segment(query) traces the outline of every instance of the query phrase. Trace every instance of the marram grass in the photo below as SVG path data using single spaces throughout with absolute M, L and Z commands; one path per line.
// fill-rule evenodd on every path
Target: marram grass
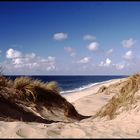
M 122 82 L 119 84 L 117 84 L 122 86 L 118 92 L 118 93 L 115 94 L 109 102 L 98 111 L 95 115 L 95 117 L 108 117 L 110 119 L 116 118 L 114 117 L 119 114 L 120 111 L 119 111 L 122 107 L 122 110 L 125 110 L 131 107 L 132 104 L 136 103 L 135 93 L 139 90 L 140 80 L 140 74 L 135 74 L 135 75 L 128 77 L 126 81 Z M 119 90 L 119 87 L 118 88 Z
M 13 87 L 18 90 L 19 90 L 20 94 L 21 92 L 22 94 L 21 93 L 22 97 L 28 99 L 28 100 L 33 99 L 35 102 L 36 96 L 36 91 L 37 87 L 39 90 L 39 88 L 45 91 L 49 90 L 54 92 L 58 94 L 59 94 L 60 90 L 60 89 L 57 82 L 53 81 L 54 82 L 49 82 L 45 83 L 40 80 L 35 80 L 29 77 L 20 77 L 18 78 L 17 78 L 14 80 Z

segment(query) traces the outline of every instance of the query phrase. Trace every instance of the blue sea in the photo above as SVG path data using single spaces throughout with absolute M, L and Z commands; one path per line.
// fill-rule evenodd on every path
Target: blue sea
M 114 79 L 116 79 L 128 77 L 129 76 L 28 76 L 31 77 L 34 79 L 38 79 L 44 82 L 56 81 L 60 87 L 61 89 L 61 94 L 64 94 L 72 92 L 77 91 L 83 90 L 90 87 L 104 82 L 107 81 Z M 13 80 L 18 77 L 21 77 L 19 76 L 6 76 L 6 77 L 11 79 Z

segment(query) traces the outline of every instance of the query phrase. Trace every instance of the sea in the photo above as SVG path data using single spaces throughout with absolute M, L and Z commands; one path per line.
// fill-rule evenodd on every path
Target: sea
M 112 76 L 105 76 L 107 75 L 103 76 L 104 75 L 100 76 L 82 76 L 84 75 L 80 76 L 63 76 L 65 75 L 57 76 L 48 75 L 50 76 L 43 75 L 45 76 L 40 75 L 42 76 L 29 76 L 27 77 L 31 77 L 31 78 L 40 80 L 44 82 L 56 81 L 58 84 L 61 90 L 60 94 L 65 94 L 69 93 L 83 90 L 93 86 L 96 85 L 103 83 L 107 81 L 109 81 L 113 79 L 118 79 L 127 77 L 129 76 L 121 76 L 123 75 L 119 76 L 118 75 Z M 18 77 L 20 77 L 23 75 L 13 76 L 10 75 L 6 76 L 6 77 L 13 80 Z

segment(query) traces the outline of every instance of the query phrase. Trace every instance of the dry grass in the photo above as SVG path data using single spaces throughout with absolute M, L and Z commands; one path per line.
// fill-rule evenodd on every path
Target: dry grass
M 57 83 L 57 82 L 52 81 L 54 82 L 45 83 L 39 80 L 35 80 L 29 77 L 20 77 L 15 79 L 14 81 L 6 79 L 4 76 L 0 76 L 0 87 L 5 88 L 9 88 L 10 92 L 12 89 L 13 93 L 11 96 L 12 98 L 12 96 L 16 98 L 20 99 L 24 101 L 32 101 L 34 102 L 39 99 L 45 99 L 45 96 L 49 96 L 46 94 L 55 94 L 55 97 L 57 93 L 60 97 L 59 90 L 60 92 L 60 89 Z M 50 99 L 50 102 L 52 99 L 54 98 Z M 45 94 L 47 95 L 44 95 Z
M 58 93 L 60 92 L 60 88 L 57 82 L 53 81 L 51 82 L 49 82 L 46 86 L 47 89 L 55 91 Z
M 30 103 L 31 102 L 44 105 L 48 110 L 52 110 L 54 106 L 54 108 L 59 108 L 63 110 L 64 110 L 64 114 L 66 117 L 70 117 L 76 119 L 82 119 L 90 116 L 83 116 L 78 113 L 75 109 L 72 104 L 71 104 L 64 98 L 59 94 L 60 89 L 57 82 L 53 81 L 48 83 L 43 83 L 42 81 L 38 80 L 34 80 L 28 77 L 19 77 L 21 78 L 16 78 L 14 82 L 14 87 L 17 91 L 17 95 L 15 96 L 21 97 L 19 98 L 23 101 L 26 101 Z M 38 111 L 38 107 L 37 105 L 37 109 Z M 39 110 L 40 112 L 40 107 Z
M 31 83 L 32 79 L 28 77 L 19 77 L 21 78 L 16 78 L 14 81 L 14 88 L 22 91 L 22 89 L 23 91 L 25 87 Z
M 14 86 L 14 81 L 9 79 L 7 81 L 7 87 L 11 88 L 12 87 Z
M 33 106 L 35 110 L 36 111 L 41 114 L 44 108 L 52 113 L 54 110 L 55 114 L 53 117 L 57 118 L 57 115 L 62 113 L 63 111 L 64 115 L 63 113 L 64 116 L 59 116 L 59 118 L 62 118 L 62 121 L 66 121 L 68 118 L 73 120 L 80 120 L 88 117 L 90 116 L 85 116 L 81 115 L 75 110 L 74 106 L 70 103 L 64 98 L 59 94 L 60 89 L 57 83 L 53 81 L 54 82 L 45 83 L 39 80 L 35 80 L 29 77 L 22 77 L 16 78 L 14 81 L 10 80 L 5 79 L 7 78 L 1 77 L 1 80 L 0 78 L 2 84 L 0 86 L 3 85 L 3 86 L 0 90 L 0 99 L 3 101 L 7 101 L 7 103 L 10 103 L 17 106 L 21 107 L 21 106 L 25 108 L 25 110 L 29 110 L 25 107 L 31 107 Z M 54 114 L 49 114 L 52 115 Z M 63 119 L 65 118 L 66 120 Z M 5 85 L 4 83 L 5 81 Z
M 60 89 L 57 83 L 58 82 L 53 82 L 45 83 L 39 80 L 33 80 L 32 78 L 28 77 L 18 77 L 20 78 L 16 78 L 14 81 L 14 83 L 13 87 L 19 91 L 21 98 L 27 100 L 32 101 L 30 100 L 36 101 L 38 93 L 37 94 L 36 89 L 39 89 L 46 93 L 48 90 L 52 90 L 50 91 L 57 93 L 55 94 L 59 94 Z
M 3 87 L 7 86 L 7 80 L 4 76 L 0 76 L 0 87 Z
M 101 93 L 105 91 L 106 89 L 107 91 L 107 87 L 103 85 L 103 86 L 100 87 L 97 93 Z
M 114 96 L 113 97 L 110 101 L 97 112 L 95 116 L 98 117 L 98 116 L 101 117 L 108 117 L 109 119 L 113 119 L 114 117 L 120 113 L 120 109 L 122 111 L 130 108 L 132 104 L 134 104 L 136 99 L 135 98 L 135 93 L 139 90 L 140 80 L 140 74 L 136 74 L 130 77 L 125 81 L 118 85 L 122 86 L 121 87 L 117 94 Z M 118 88 L 119 90 L 119 87 Z
M 33 99 L 34 100 L 35 99 L 34 95 L 30 89 L 29 91 L 29 87 L 31 83 L 32 79 L 28 77 L 19 77 L 21 78 L 16 78 L 14 81 L 14 83 L 13 88 L 19 91 L 18 93 L 21 93 L 17 96 L 20 96 L 22 100 L 24 99 L 25 100 L 29 100 Z

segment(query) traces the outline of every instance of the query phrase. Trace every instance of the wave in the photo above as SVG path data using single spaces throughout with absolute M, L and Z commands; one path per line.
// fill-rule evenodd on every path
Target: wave
M 103 84 L 107 82 L 110 82 L 115 79 L 110 79 L 112 80 L 107 80 L 102 82 L 92 83 L 85 85 L 81 86 L 81 87 L 70 90 L 66 90 L 59 92 L 62 94 L 71 93 L 85 90 L 86 89 L 90 88 L 97 85 Z

